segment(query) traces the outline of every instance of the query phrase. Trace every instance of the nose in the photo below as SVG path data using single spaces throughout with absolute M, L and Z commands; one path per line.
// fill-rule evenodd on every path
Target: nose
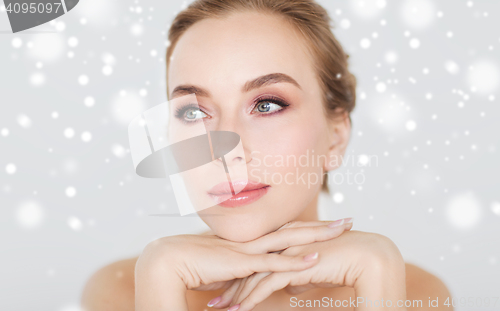
M 243 137 L 236 132 L 224 130 L 224 131 L 209 131 L 210 145 L 212 149 L 213 159 L 221 163 L 225 163 L 228 166 L 245 165 L 251 160 L 250 156 L 250 152 L 246 149 L 243 141 Z
M 219 162 L 225 161 L 227 166 L 234 165 L 244 165 L 251 161 L 251 154 L 247 148 L 248 145 L 245 140 L 245 135 L 243 134 L 245 131 L 243 122 L 237 122 L 236 118 L 231 118 L 231 120 L 224 122 L 220 122 L 209 130 L 212 150 L 215 159 Z
M 224 156 L 223 157 L 226 162 L 226 165 L 230 166 L 235 165 L 243 165 L 247 164 L 249 158 L 247 156 L 241 137 L 240 135 L 240 140 L 236 147 L 229 152 Z M 220 160 L 222 160 L 221 157 Z

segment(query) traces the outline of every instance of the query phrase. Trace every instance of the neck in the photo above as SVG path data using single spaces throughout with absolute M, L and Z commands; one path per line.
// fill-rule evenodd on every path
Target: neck
M 319 192 L 315 197 L 295 220 L 298 221 L 316 221 L 319 219 L 318 217 L 318 213 L 317 209 L 318 205 Z

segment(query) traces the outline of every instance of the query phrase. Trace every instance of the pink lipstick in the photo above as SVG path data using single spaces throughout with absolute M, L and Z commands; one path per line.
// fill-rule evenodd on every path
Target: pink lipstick
M 235 181 L 231 183 L 225 182 L 218 184 L 208 191 L 208 194 L 213 198 L 217 205 L 224 207 L 237 207 L 246 205 L 256 201 L 266 194 L 270 187 L 269 185 L 251 181 Z M 236 190 L 242 189 L 238 194 L 232 195 L 232 188 Z

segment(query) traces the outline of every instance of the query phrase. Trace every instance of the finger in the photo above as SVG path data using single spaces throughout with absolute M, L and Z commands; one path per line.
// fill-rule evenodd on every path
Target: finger
M 241 256 L 241 260 L 238 264 L 248 267 L 253 272 L 274 272 L 297 271 L 305 270 L 317 264 L 318 262 L 318 252 L 303 256 L 288 256 L 276 254 L 268 254 L 246 255 Z M 249 273 L 243 276 L 251 274 Z
M 227 308 L 231 303 L 233 299 L 234 294 L 238 288 L 240 284 L 243 279 L 234 279 L 230 287 L 226 289 L 222 295 L 211 300 L 210 301 L 207 305 L 214 308 L 219 309 Z
M 353 223 L 346 223 L 345 226 L 345 231 L 350 231 L 352 229 L 353 225 Z
M 315 284 L 306 284 L 304 285 L 293 286 L 289 285 L 288 286 L 284 288 L 286 292 L 291 295 L 298 295 L 311 289 L 312 289 L 316 288 Z
M 273 273 L 261 280 L 248 296 L 241 301 L 238 301 L 239 306 L 238 311 L 246 311 L 251 310 L 260 303 L 269 297 L 273 293 L 284 288 L 290 284 L 290 273 Z
M 287 228 L 297 228 L 302 227 L 317 226 L 328 225 L 328 224 L 333 221 L 292 221 L 285 224 L 276 230 L 277 231 Z
M 240 286 L 240 284 L 247 278 L 242 278 L 244 279 L 236 279 L 232 285 L 226 290 L 222 293 L 220 301 L 215 305 L 212 307 L 219 309 L 227 308 L 230 305 L 234 298 L 234 295 Z
M 244 279 L 239 285 L 239 286 L 234 295 L 232 298 L 230 306 L 236 304 L 236 301 L 238 301 L 238 298 L 241 292 L 246 285 L 248 282 L 249 284 L 249 280 L 258 273 L 256 273 Z
M 277 230 L 277 231 L 282 229 L 289 228 L 309 227 L 312 226 L 322 226 L 327 225 L 333 222 L 340 220 L 340 219 L 333 221 L 329 220 L 323 221 L 292 221 L 287 223 L 278 229 Z M 347 218 L 343 218 L 345 223 L 352 223 L 353 219 L 354 218 L 351 217 Z
M 344 218 L 333 222 L 325 222 L 325 225 L 319 226 L 306 226 L 294 228 L 286 228 L 268 234 L 256 240 L 249 242 L 247 251 L 250 253 L 265 253 L 283 250 L 289 247 L 308 244 L 320 241 L 330 240 L 342 234 L 345 231 Z
M 231 280 L 227 281 L 219 281 L 208 284 L 203 284 L 195 288 L 190 289 L 192 290 L 197 291 L 205 291 L 224 290 L 231 286 L 231 285 L 234 281 L 235 280 Z
M 263 272 L 261 273 L 257 273 L 248 278 L 247 279 L 245 283 L 242 282 L 238 291 L 233 299 L 233 304 L 236 304 L 240 302 L 249 295 L 254 288 L 258 285 L 260 281 L 272 273 L 273 272 Z
M 344 218 L 344 225 L 345 231 L 350 231 L 352 229 L 353 225 L 353 218 L 351 217 L 347 218 Z

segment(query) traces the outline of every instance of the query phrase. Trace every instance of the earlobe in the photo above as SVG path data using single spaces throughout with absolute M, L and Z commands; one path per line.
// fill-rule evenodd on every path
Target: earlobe
M 342 163 L 343 157 L 347 148 L 349 142 L 351 130 L 351 123 L 348 112 L 343 112 L 343 113 L 335 117 L 331 120 L 331 124 L 329 132 L 329 139 L 330 145 L 328 149 L 327 160 L 325 164 L 324 170 L 329 171 L 333 170 L 339 167 Z

